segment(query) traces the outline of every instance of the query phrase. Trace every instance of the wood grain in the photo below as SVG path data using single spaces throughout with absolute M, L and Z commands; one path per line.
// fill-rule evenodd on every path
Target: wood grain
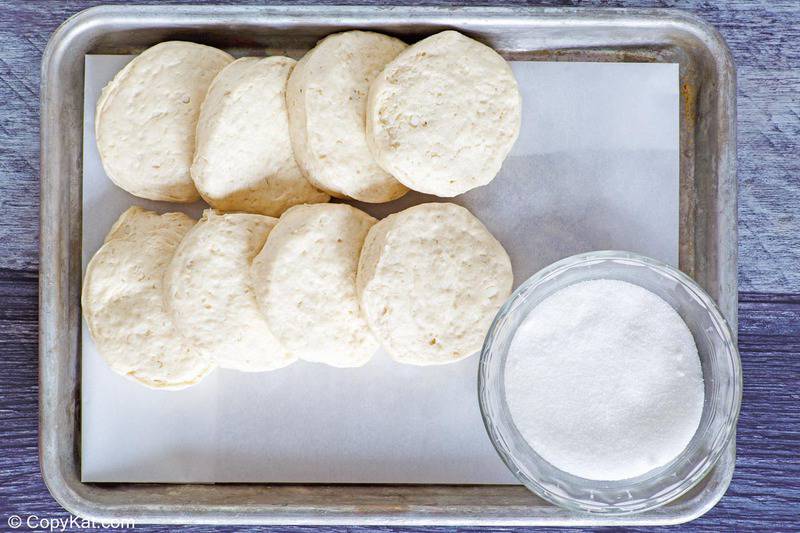
M 800 214 L 800 116 L 800 26 L 797 22 L 799 7 L 797 1 L 738 1 L 721 3 L 696 1 L 629 2 L 616 1 L 535 2 L 544 5 L 677 7 L 699 14 L 721 31 L 732 49 L 738 70 L 739 179 L 740 187 L 739 203 L 740 251 L 739 278 L 741 290 L 785 293 L 800 292 Z M 57 2 L 18 2 L 0 0 L 4 20 L 12 20 L 16 23 L 0 25 L 0 101 L 4 102 L 0 120 L 0 133 L 3 137 L 0 164 L 0 208 L 5 216 L 0 228 L 0 241 L 12 248 L 0 258 L 0 268 L 36 270 L 38 260 L 38 223 L 38 106 L 39 62 L 50 33 L 68 16 L 84 8 L 101 2 L 87 1 Z M 525 5 L 530 2 L 496 2 L 495 5 Z M 329 0 L 315 3 L 349 4 L 353 2 Z M 397 4 L 433 3 L 401 1 Z M 237 3 L 264 3 L 255 0 Z M 104 3 L 125 3 L 114 0 Z
M 721 30 L 732 49 L 738 69 L 740 284 L 740 346 L 745 378 L 743 409 L 739 425 L 737 468 L 730 489 L 721 502 L 701 519 L 676 529 L 690 531 L 771 530 L 800 531 L 800 243 L 800 9 L 800 2 L 682 0 L 651 2 L 610 1 L 535 2 L 539 5 L 678 7 L 698 14 Z M 37 395 L 38 137 L 38 101 L 40 57 L 51 32 L 69 16 L 100 1 L 18 1 L 0 0 L 0 214 L 0 243 L 4 252 L 0 258 L 0 529 L 9 514 L 68 517 L 44 488 L 39 472 L 37 453 Z M 170 531 L 180 528 L 140 526 L 137 530 Z M 296 533 L 314 528 L 275 528 Z M 221 528 L 191 527 L 192 531 L 217 531 Z M 345 4 L 353 2 L 331 0 L 313 2 Z M 403 531 L 428 531 L 433 528 L 408 528 Z M 364 528 L 327 528 L 338 531 L 368 529 Z M 529 2 L 504 2 L 505 5 L 525 5 Z M 368 528 L 379 531 L 397 531 L 393 528 Z M 237 3 L 264 3 L 257 0 Z M 395 2 L 410 5 L 419 2 Z
M 738 454 L 734 479 L 726 495 L 718 505 L 703 517 L 680 529 L 688 531 L 726 531 L 740 529 L 796 530 L 800 525 L 797 511 L 800 504 L 800 464 L 797 452 L 800 448 L 800 411 L 797 407 L 800 396 L 797 378 L 800 374 L 800 296 L 770 295 L 759 293 L 741 293 L 740 298 L 740 348 L 745 378 L 743 403 L 737 438 Z M 2 427 L 0 462 L 0 525 L 9 514 L 48 516 L 68 516 L 49 496 L 39 474 L 36 443 L 37 417 L 35 353 L 37 281 L 36 276 L 2 270 L 0 274 L 0 290 L 4 304 L 0 310 L 0 344 L 4 356 L 0 360 L 0 420 Z M 175 528 L 140 526 L 136 530 L 155 531 L 170 531 Z M 280 528 L 287 531 L 298 532 L 309 528 Z M 215 528 L 195 527 L 195 531 L 215 531 Z M 431 528 L 412 528 L 408 531 L 426 531 Z

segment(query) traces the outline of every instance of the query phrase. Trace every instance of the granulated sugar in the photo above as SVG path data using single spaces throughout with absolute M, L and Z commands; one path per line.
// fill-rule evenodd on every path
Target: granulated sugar
M 571 285 L 546 298 L 529 313 L 515 334 L 510 347 L 504 379 L 511 416 L 524 438 L 541 457 L 559 469 L 581 477 L 599 480 L 615 480 L 635 477 L 670 462 L 684 450 L 698 427 L 703 407 L 704 389 L 700 362 L 694 340 L 687 326 L 672 307 L 650 291 L 629 283 L 611 280 L 592 280 Z

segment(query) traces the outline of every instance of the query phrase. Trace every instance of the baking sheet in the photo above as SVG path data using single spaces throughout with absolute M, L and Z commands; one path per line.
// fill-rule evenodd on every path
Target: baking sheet
M 151 391 L 112 373 L 99 357 L 84 323 L 82 333 L 82 481 L 207 482 L 219 481 L 361 483 L 515 483 L 515 479 L 496 456 L 479 418 L 476 386 L 478 357 L 442 367 L 422 368 L 398 365 L 381 352 L 361 369 L 335 369 L 303 362 L 272 373 L 247 374 L 219 369 L 199 385 L 180 392 Z M 517 285 L 543 266 L 573 253 L 605 248 L 628 249 L 678 265 L 678 66 L 669 64 L 516 62 L 512 65 L 523 93 L 523 132 L 498 177 L 490 184 L 454 199 L 479 217 L 510 252 Z M 164 212 L 179 209 L 196 216 L 203 205 L 183 207 L 135 198 L 112 185 L 101 168 L 94 141 L 94 106 L 102 86 L 131 58 L 127 56 L 86 56 L 83 204 L 83 268 L 100 245 L 109 227 L 123 210 L 134 204 Z M 432 198 L 412 193 L 392 204 L 359 205 L 377 217 Z

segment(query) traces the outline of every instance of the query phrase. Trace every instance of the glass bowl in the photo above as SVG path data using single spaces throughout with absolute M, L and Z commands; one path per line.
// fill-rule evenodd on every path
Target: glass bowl
M 600 251 L 569 257 L 544 268 L 521 285 L 500 309 L 487 335 L 480 358 L 478 388 L 481 413 L 490 439 L 504 462 L 527 488 L 552 503 L 576 511 L 610 514 L 626 514 L 650 510 L 675 499 L 688 491 L 704 477 L 719 459 L 733 438 L 741 401 L 742 383 L 741 367 L 736 343 L 728 325 L 713 301 L 692 279 L 669 265 L 630 252 Z M 673 307 L 687 324 L 694 338 L 700 357 L 705 390 L 704 406 L 699 426 L 685 450 L 671 462 L 635 478 L 611 481 L 600 481 L 581 478 L 559 469 L 542 459 L 524 440 L 511 417 L 505 395 L 504 375 L 508 349 L 518 327 L 530 311 L 545 298 L 559 290 L 574 283 L 595 279 L 609 279 L 625 281 L 642 287 L 658 295 Z

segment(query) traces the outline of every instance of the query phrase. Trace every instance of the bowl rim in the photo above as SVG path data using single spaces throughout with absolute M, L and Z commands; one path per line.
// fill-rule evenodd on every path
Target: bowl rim
M 743 385 L 742 369 L 737 340 L 717 304 L 699 284 L 680 270 L 664 262 L 633 252 L 618 250 L 598 250 L 572 255 L 545 266 L 519 285 L 501 306 L 488 329 L 480 354 L 477 380 L 479 407 L 483 423 L 492 444 L 503 462 L 517 479 L 527 488 L 540 497 L 551 503 L 573 511 L 596 514 L 616 515 L 620 516 L 651 510 L 673 501 L 688 492 L 702 480 L 719 461 L 731 440 L 735 439 L 737 422 L 740 414 Z M 643 503 L 627 506 L 623 503 L 612 506 L 556 494 L 525 473 L 501 443 L 502 438 L 489 413 L 489 390 L 486 386 L 490 354 L 497 327 L 517 302 L 531 287 L 547 281 L 569 267 L 614 260 L 641 265 L 672 277 L 694 293 L 707 309 L 714 324 L 722 336 L 731 359 L 733 396 L 730 410 L 721 426 L 709 440 L 712 444 L 711 451 L 694 471 L 667 491 L 657 494 Z

